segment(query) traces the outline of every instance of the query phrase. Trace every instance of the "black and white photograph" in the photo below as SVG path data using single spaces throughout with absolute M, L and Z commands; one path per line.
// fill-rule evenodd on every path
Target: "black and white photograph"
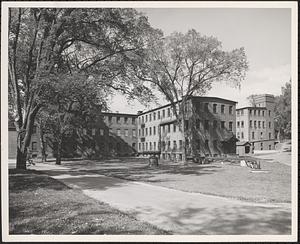
M 1 17 L 1 183 L 2 241 L 48 241 L 95 241 L 99 242 L 116 241 L 174 242 L 233 241 L 297 241 L 298 150 L 298 78 L 297 74 L 298 50 L 297 1 L 275 2 L 187 2 L 99 1 L 7 2 L 3 1 Z

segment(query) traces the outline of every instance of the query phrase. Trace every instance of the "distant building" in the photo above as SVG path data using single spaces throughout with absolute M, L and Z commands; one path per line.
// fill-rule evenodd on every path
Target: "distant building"
M 240 142 L 250 142 L 255 150 L 273 150 L 275 145 L 274 126 L 274 96 L 269 94 L 265 94 L 261 95 L 254 96 L 254 106 L 240 108 L 236 110 L 236 135 Z
M 182 156 L 185 144 L 188 157 L 196 155 L 207 156 L 214 156 L 226 154 L 235 154 L 236 150 L 235 126 L 236 122 L 235 110 L 236 102 L 216 97 L 198 97 L 194 96 L 188 100 L 186 108 L 184 125 L 187 136 L 186 141 L 183 134 L 180 130 L 170 104 L 138 114 L 138 153 L 144 155 L 157 154 L 163 159 L 171 159 L 182 160 Z

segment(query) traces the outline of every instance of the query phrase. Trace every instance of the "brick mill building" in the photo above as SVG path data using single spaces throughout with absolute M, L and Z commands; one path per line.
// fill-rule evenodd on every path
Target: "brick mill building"
M 236 110 L 236 125 L 237 129 L 236 131 L 236 135 L 240 142 L 249 142 L 254 150 L 273 150 L 275 145 L 274 126 L 274 96 L 269 94 L 263 94 L 254 96 L 253 106 L 240 108 Z
M 187 137 L 186 139 L 180 130 L 170 104 L 138 114 L 138 153 L 144 155 L 157 154 L 163 159 L 171 159 L 182 160 L 182 156 L 185 145 L 186 147 L 187 157 L 196 155 L 205 156 L 219 156 L 225 154 L 233 154 L 236 152 L 235 145 L 236 140 L 235 135 L 236 115 L 235 117 L 236 102 L 216 97 L 198 97 L 194 96 L 187 101 L 184 124 Z

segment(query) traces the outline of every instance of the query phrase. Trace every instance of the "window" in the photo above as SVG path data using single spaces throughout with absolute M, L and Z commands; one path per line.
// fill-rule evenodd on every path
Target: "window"
M 142 116 L 142 124 L 144 124 L 144 116 Z
M 261 128 L 261 121 L 258 121 L 258 128 Z
M 173 124 L 173 132 L 176 132 L 176 124 Z
M 173 142 L 173 149 L 177 150 L 175 149 L 177 149 L 177 144 L 175 140 Z
M 254 116 L 256 116 L 256 110 L 254 110 Z
M 152 114 L 149 114 L 149 121 L 153 120 L 152 119 Z
M 233 106 L 229 106 L 229 114 L 232 114 L 233 112 Z
M 146 144 L 142 143 L 142 148 L 143 152 L 145 149 L 145 145 Z
M 209 130 L 209 121 L 207 120 L 205 120 L 205 125 L 204 126 L 205 130 Z
M 252 114 L 252 110 L 250 108 L 249 113 L 251 116 Z
M 128 117 L 124 117 L 124 123 L 127 124 L 128 122 Z
M 260 110 L 258 110 L 258 116 L 260 116 Z
M 141 136 L 141 129 L 139 129 L 138 132 L 139 136 Z
M 213 122 L 213 128 L 216 129 L 217 127 L 217 121 L 215 119 Z
M 221 113 L 224 114 L 225 109 L 225 105 L 221 105 Z
M 146 152 L 148 149 L 148 142 L 146 142 Z
M 158 111 L 158 119 L 160 119 L 160 111 Z
M 153 149 L 155 152 L 156 148 L 156 142 L 153 142 Z
M 181 139 L 180 141 L 179 139 L 179 149 L 182 149 L 183 144 Z
M 208 105 L 209 107 L 209 103 L 205 103 L 205 107 L 204 108 L 207 113 L 209 110 Z
M 142 136 L 144 136 L 144 127 L 142 130 Z
M 269 139 L 271 139 L 271 133 L 269 133 Z
M 235 111 L 237 112 L 237 116 L 241 115 L 240 114 L 239 110 Z
M 145 134 L 147 137 L 148 133 L 148 128 L 145 128 Z
M 269 145 L 269 150 L 271 150 L 271 145 Z
M 262 116 L 265 116 L 265 111 L 262 111 Z
M 244 110 L 241 110 L 241 115 L 244 115 Z
M 165 118 L 165 110 L 162 110 L 162 118 Z
M 250 125 L 249 125 L 251 129 L 252 127 L 252 120 L 250 120 Z
M 237 126 L 239 129 L 240 125 L 240 122 L 238 120 L 237 122 Z
M 153 126 L 153 135 L 157 134 L 156 133 L 156 128 L 157 127 Z
M 269 109 L 269 116 L 271 116 L 271 111 Z
M 163 124 L 162 129 L 163 133 L 165 133 L 165 126 Z
M 240 139 L 240 136 L 238 131 L 237 134 L 237 138 Z
M 151 152 L 152 149 L 152 142 L 149 142 L 149 148 Z
M 148 115 L 146 115 L 145 118 L 145 122 L 149 121 L 148 120 Z
M 229 123 L 229 131 L 232 131 L 233 127 L 232 129 L 233 125 L 233 122 L 231 120 Z
M 170 108 L 167 109 L 168 117 L 171 117 L 170 110 Z
M 255 134 L 256 133 L 252 132 L 252 139 L 255 139 Z
M 117 135 L 120 136 L 121 134 L 121 130 L 119 129 L 117 129 Z
M 265 128 L 265 121 L 262 122 L 262 127 Z
M 217 104 L 213 104 L 213 113 L 217 113 Z
M 152 133 L 152 127 L 149 127 L 149 134 L 151 137 Z
M 100 129 L 100 135 L 103 136 L 104 134 L 104 130 L 102 129 Z
M 37 142 L 32 142 L 32 151 L 37 151 Z
M 139 143 L 138 146 L 139 150 L 141 150 L 141 143 Z
M 196 129 L 200 129 L 200 120 L 198 118 L 196 121 Z
M 241 128 L 244 128 L 244 121 L 241 121 Z
M 244 139 L 244 134 L 245 133 L 241 132 L 241 139 Z
M 256 121 L 254 121 L 254 128 L 256 128 Z
M 135 124 L 136 123 L 136 119 L 134 118 L 132 118 L 132 124 Z
M 225 127 L 225 121 L 221 121 L 221 128 L 224 129 Z
M 260 137 L 262 140 L 263 136 L 263 132 L 260 133 Z
M 261 143 L 261 150 L 263 150 L 263 143 Z
M 112 123 L 112 116 L 108 116 L 108 119 L 109 123 Z
M 120 117 L 117 117 L 117 123 L 120 123 Z
M 154 111 L 153 116 L 153 120 L 156 120 L 156 113 Z
M 141 117 L 137 118 L 139 119 L 139 124 L 141 124 Z
M 96 132 L 96 129 L 94 128 L 92 128 L 92 136 L 95 136 Z
M 269 122 L 269 128 L 271 128 L 271 122 Z

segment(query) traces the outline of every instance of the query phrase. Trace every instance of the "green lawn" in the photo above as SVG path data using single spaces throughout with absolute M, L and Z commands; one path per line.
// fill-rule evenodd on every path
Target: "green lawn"
M 33 170 L 9 170 L 9 230 L 10 234 L 110 234 L 114 235 L 123 234 L 169 234 L 147 223 L 141 222 L 132 217 L 117 210 L 104 203 L 95 200 L 86 196 L 79 190 L 72 189 L 54 179 Z
M 267 173 L 251 173 L 251 169 L 247 167 L 242 167 L 237 164 L 223 163 L 217 162 L 205 165 L 195 164 L 191 163 L 186 166 L 169 162 L 160 162 L 159 168 L 150 168 L 147 166 L 148 162 L 146 159 L 124 159 L 118 160 L 95 161 L 84 161 L 74 162 L 76 161 L 63 162 L 63 165 L 69 167 L 74 170 L 82 170 L 86 172 L 90 172 L 97 173 L 129 180 L 140 181 L 175 189 L 191 192 L 196 192 L 256 202 L 291 202 L 291 167 L 277 162 L 269 162 L 265 160 L 261 160 L 261 166 L 263 170 L 267 170 Z

